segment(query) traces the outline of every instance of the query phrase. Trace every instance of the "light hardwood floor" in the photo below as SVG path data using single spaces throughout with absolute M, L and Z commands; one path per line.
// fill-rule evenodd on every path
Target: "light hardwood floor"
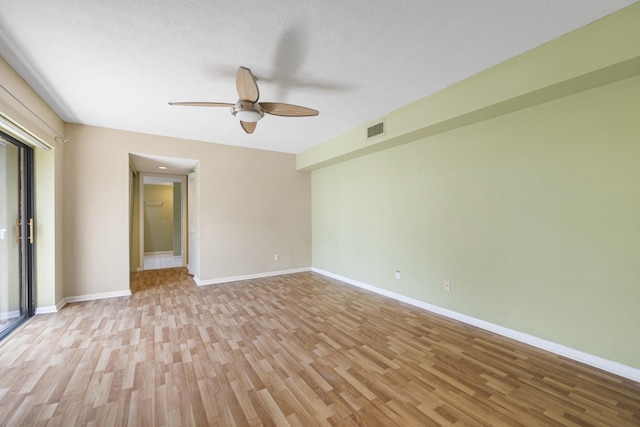
M 423 425 L 532 426 L 640 426 L 640 385 L 487 332 L 343 284 L 311 272 L 197 288 L 184 268 L 146 271 L 132 275 L 132 296 L 66 305 L 59 313 L 36 316 L 0 346 L 0 425 L 76 426 L 190 426 L 194 425 L 245 426 L 419 426 Z

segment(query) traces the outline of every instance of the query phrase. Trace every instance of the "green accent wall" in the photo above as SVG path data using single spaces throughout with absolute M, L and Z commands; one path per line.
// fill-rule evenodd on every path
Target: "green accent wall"
M 298 156 L 298 168 L 312 171 L 312 259 L 313 267 L 640 369 L 640 340 L 636 339 L 640 316 L 640 50 L 639 40 L 616 39 L 616 35 L 640 35 L 640 3 L 629 8 L 386 116 L 387 134 L 364 143 L 365 125 Z M 451 292 L 443 290 L 444 281 L 451 281 Z M 570 77 L 563 70 L 564 65 L 576 71 Z M 560 64 L 556 62 L 563 52 L 567 57 Z M 539 71 L 522 76 L 526 68 Z M 395 270 L 401 270 L 401 279 L 395 279 Z
M 173 252 L 174 216 L 173 197 L 173 186 L 167 185 L 144 184 L 144 198 L 145 202 L 144 211 L 144 253 L 161 252 Z

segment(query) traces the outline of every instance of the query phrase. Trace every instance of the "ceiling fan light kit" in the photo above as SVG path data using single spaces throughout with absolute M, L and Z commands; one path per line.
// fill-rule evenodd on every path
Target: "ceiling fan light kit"
M 256 122 L 260 120 L 265 114 L 265 110 L 257 103 L 253 103 L 246 101 L 239 100 L 232 108 L 231 112 L 236 118 L 243 122 Z
M 257 122 L 266 114 L 288 117 L 296 117 L 317 116 L 319 111 L 309 108 L 295 105 L 273 102 L 258 103 L 259 91 L 257 84 L 257 80 L 249 68 L 240 66 L 236 78 L 236 88 L 240 99 L 234 104 L 217 102 L 169 102 L 169 105 L 194 106 L 205 107 L 231 107 L 231 114 L 239 120 L 241 126 L 246 133 L 250 134 L 254 132 Z

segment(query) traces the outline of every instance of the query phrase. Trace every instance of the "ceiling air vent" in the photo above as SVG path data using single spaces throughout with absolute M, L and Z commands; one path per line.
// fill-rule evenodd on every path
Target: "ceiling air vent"
M 369 127 L 367 130 L 367 138 L 371 138 L 378 135 L 383 134 L 385 130 L 384 121 Z

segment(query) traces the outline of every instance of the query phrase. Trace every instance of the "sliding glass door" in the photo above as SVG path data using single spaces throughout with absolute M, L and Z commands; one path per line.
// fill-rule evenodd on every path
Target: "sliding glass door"
M 32 285 L 33 257 L 33 240 L 34 234 L 32 184 L 33 149 L 0 132 L 0 339 L 6 335 L 34 312 Z

